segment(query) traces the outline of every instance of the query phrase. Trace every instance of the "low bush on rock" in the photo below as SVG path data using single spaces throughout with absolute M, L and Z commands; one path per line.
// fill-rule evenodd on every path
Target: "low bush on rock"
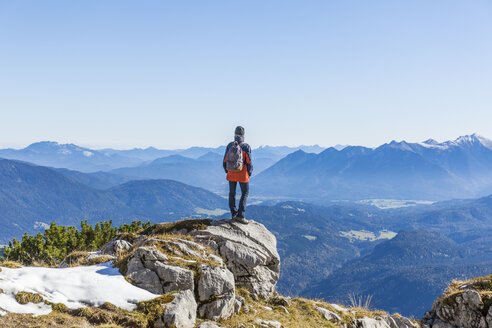
M 140 221 L 134 221 L 130 224 L 124 224 L 117 227 L 112 227 L 112 221 L 104 221 L 91 226 L 86 221 L 82 221 L 80 230 L 73 226 L 63 226 L 53 223 L 45 231 L 34 236 L 32 235 L 24 234 L 21 241 L 14 239 L 5 250 L 3 256 L 5 260 L 18 262 L 24 265 L 31 265 L 36 264 L 50 266 L 56 266 L 70 253 L 76 251 L 94 251 L 100 249 L 114 237 L 118 233 L 133 233 L 151 226 L 150 222 L 144 223 Z

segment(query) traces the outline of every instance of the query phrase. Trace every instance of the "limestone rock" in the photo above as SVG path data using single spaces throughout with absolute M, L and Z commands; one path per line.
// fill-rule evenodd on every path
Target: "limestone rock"
M 436 319 L 432 325 L 432 328 L 456 328 L 455 326 L 448 323 L 446 323 L 438 319 Z
M 236 305 L 234 277 L 233 274 L 226 268 L 201 265 L 200 268 L 200 278 L 198 284 L 198 293 L 200 305 L 199 310 L 200 316 L 208 319 L 217 320 L 221 318 L 229 318 L 235 313 Z
M 150 292 L 156 294 L 163 294 L 162 286 L 159 278 L 155 272 L 145 268 L 144 268 L 131 272 L 125 276 L 130 279 L 133 284 Z
M 489 328 L 492 327 L 492 307 L 490 307 L 487 314 L 486 319 L 487 324 Z
M 139 247 L 130 258 L 127 264 L 127 271 L 126 276 L 131 280 L 133 284 L 156 294 L 161 294 L 179 290 L 194 290 L 194 276 L 192 271 L 184 268 L 164 264 L 169 259 L 158 250 L 146 247 Z
M 282 326 L 280 322 L 276 321 L 270 321 L 262 320 L 258 318 L 253 321 L 256 323 L 261 327 L 269 328 L 273 327 L 274 328 L 281 328 Z
M 187 269 L 175 266 L 168 265 L 157 262 L 155 265 L 157 274 L 161 281 L 162 288 L 164 293 L 166 293 L 178 290 L 194 290 L 194 275 L 192 271 Z
M 116 255 L 120 252 L 127 250 L 131 250 L 132 244 L 127 241 L 121 239 L 117 239 L 117 237 L 115 237 L 109 242 L 105 245 L 101 251 L 101 254 L 110 255 Z
M 467 328 L 487 328 L 485 318 L 482 314 L 483 304 L 480 294 L 474 290 L 467 290 L 462 293 L 455 296 L 448 297 L 445 301 L 442 297 L 437 299 L 433 307 L 433 311 L 438 319 L 444 323 L 448 323 L 453 326 Z M 433 328 L 437 323 L 432 323 Z
M 227 318 L 231 317 L 234 313 L 235 309 L 235 295 L 233 291 L 229 293 L 224 295 L 219 299 L 217 299 L 211 302 L 206 303 L 202 303 L 199 308 L 199 313 L 200 317 L 209 319 L 213 320 L 217 320 L 223 318 Z
M 327 320 L 336 323 L 340 322 L 342 320 L 339 315 L 327 309 L 320 307 L 316 307 L 316 310 Z
M 237 285 L 248 289 L 251 293 L 260 295 L 261 297 L 268 298 L 273 294 L 275 286 L 279 278 L 280 260 L 276 246 L 276 237 L 261 224 L 254 221 L 250 220 L 248 224 L 240 224 L 231 220 L 215 220 L 205 230 L 195 230 L 188 233 L 194 237 L 196 241 L 207 244 L 220 254 L 225 260 L 227 268 L 233 273 Z
M 165 305 L 164 314 L 162 320 L 164 327 L 183 328 L 191 328 L 195 326 L 196 320 L 197 304 L 194 297 L 192 290 L 186 290 L 173 295 L 175 296 L 174 300 L 169 303 Z
M 352 328 L 390 328 L 389 324 L 383 319 L 381 318 L 376 319 L 372 318 L 364 317 L 365 318 L 356 319 L 354 323 L 348 327 Z
M 214 322 L 206 321 L 208 322 L 203 322 L 200 324 L 199 324 L 197 328 L 223 328 L 219 326 Z
M 234 312 L 237 314 L 239 314 L 241 309 L 245 303 L 245 299 L 242 297 L 237 297 L 236 295 L 234 306 Z
M 290 298 L 286 297 L 278 296 L 274 296 L 276 297 L 272 297 L 269 301 L 271 304 L 279 306 L 290 307 Z
M 419 325 L 411 321 L 407 318 L 395 315 L 391 316 L 383 317 L 387 324 L 392 328 L 417 328 L 420 326 Z
M 88 262 L 97 261 L 101 259 L 104 261 L 110 261 L 115 259 L 115 256 L 110 255 L 106 255 L 94 253 L 91 254 L 90 253 L 86 260 Z
M 226 268 L 215 267 L 202 265 L 200 267 L 200 278 L 198 284 L 198 293 L 200 302 L 209 300 L 213 296 L 218 296 L 223 295 L 230 292 L 234 292 L 235 288 L 234 283 L 234 277 L 232 273 Z

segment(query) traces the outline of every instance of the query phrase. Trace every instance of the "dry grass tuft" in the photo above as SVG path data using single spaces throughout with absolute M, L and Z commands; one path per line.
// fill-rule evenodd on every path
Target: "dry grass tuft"
M 170 293 L 169 293 L 148 301 L 142 301 L 137 304 L 136 312 L 137 311 L 145 315 L 149 322 L 154 322 L 160 317 L 164 314 L 164 305 L 174 300 L 175 297 Z
M 71 315 L 64 313 L 53 312 L 48 315 L 38 316 L 26 315 L 10 313 L 4 316 L 0 316 L 0 327 L 5 328 L 56 328 L 79 327 L 92 327 L 85 319 L 71 316 Z M 123 328 L 117 326 L 113 326 L 113 328 Z M 107 325 L 106 328 L 110 328 Z
M 88 261 L 88 257 L 91 255 L 86 251 L 74 251 L 67 255 L 64 260 L 70 268 L 71 267 L 83 266 L 94 265 L 104 263 L 112 260 L 114 258 L 108 255 L 99 256 Z
M 22 292 L 18 292 L 15 296 L 16 301 L 20 304 L 35 303 L 35 304 L 43 302 L 43 298 L 40 294 L 27 292 L 21 291 Z
M 17 269 L 23 267 L 21 266 L 23 265 L 18 262 L 6 260 L 7 261 L 4 261 L 0 262 L 0 267 L 4 267 L 13 269 Z
M 113 325 L 131 328 L 146 328 L 148 323 L 147 319 L 140 313 L 133 311 L 126 311 L 118 308 L 110 303 L 105 303 L 99 307 L 90 307 L 77 309 L 72 311 L 73 316 L 85 318 L 91 325 Z
M 210 219 L 185 219 L 187 220 L 182 220 L 174 222 L 155 224 L 146 229 L 141 232 L 142 235 L 152 235 L 167 234 L 173 231 L 177 231 L 184 230 L 187 232 L 194 230 L 203 230 L 207 228 L 211 224 L 212 220 Z

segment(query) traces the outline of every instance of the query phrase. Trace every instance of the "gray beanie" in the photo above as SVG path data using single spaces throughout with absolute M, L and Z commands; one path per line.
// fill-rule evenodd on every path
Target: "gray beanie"
M 243 127 L 241 126 L 237 126 L 235 130 L 235 135 L 244 136 L 245 132 Z

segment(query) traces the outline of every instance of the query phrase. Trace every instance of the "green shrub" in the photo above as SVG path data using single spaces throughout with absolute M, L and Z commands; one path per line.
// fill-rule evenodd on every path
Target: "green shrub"
M 100 249 L 118 233 L 133 233 L 140 230 L 150 228 L 151 222 L 144 223 L 140 221 L 134 221 L 130 224 L 124 224 L 117 227 L 112 227 L 112 221 L 103 221 L 95 224 L 95 226 L 87 224 L 87 221 L 81 221 L 81 225 L 80 230 L 73 226 L 64 226 L 53 223 L 42 233 L 40 232 L 34 236 L 25 233 L 20 241 L 14 239 L 4 251 L 3 257 L 5 260 L 18 262 L 25 265 L 40 264 L 51 266 L 56 266 L 70 253 L 76 251 L 95 251 Z

